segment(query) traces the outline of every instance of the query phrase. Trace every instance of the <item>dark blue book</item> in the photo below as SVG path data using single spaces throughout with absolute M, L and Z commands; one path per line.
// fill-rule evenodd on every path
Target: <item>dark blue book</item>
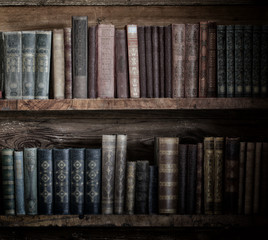
M 220 97 L 226 97 L 226 26 L 224 25 L 217 25 L 217 96 Z
M 235 42 L 234 29 L 234 25 L 227 25 L 226 28 L 226 85 L 227 83 L 226 92 L 227 90 L 226 95 L 228 97 L 233 97 L 235 96 L 234 92 L 235 76 L 235 62 L 234 64 L 235 58 Z

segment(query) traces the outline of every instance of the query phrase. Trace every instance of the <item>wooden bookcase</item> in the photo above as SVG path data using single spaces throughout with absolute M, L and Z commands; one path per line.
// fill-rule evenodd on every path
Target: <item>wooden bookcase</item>
M 189 142 L 202 141 L 204 136 L 240 136 L 246 140 L 267 140 L 268 134 L 268 99 L 250 99 L 246 98 L 228 99 L 213 98 L 201 99 L 108 99 L 36 100 L 0 100 L 0 148 L 9 147 L 20 148 L 33 146 L 38 147 L 73 147 L 82 146 L 87 147 L 100 146 L 102 134 L 124 133 L 128 135 L 128 160 L 148 159 L 153 162 L 153 142 L 155 136 L 180 136 L 182 141 Z M 221 24 L 268 24 L 268 7 L 259 1 L 249 0 L 235 0 L 231 1 L 223 0 L 127 0 L 99 0 L 80 0 L 76 1 L 68 0 L 32 0 L 10 1 L 0 0 L 0 31 L 46 29 L 60 28 L 71 26 L 71 17 L 75 15 L 88 15 L 89 24 L 106 23 L 111 23 L 123 28 L 126 24 L 134 23 L 140 25 L 164 25 L 172 23 L 196 23 L 203 20 L 211 20 Z M 261 216 L 244 216 L 222 215 L 209 216 L 203 215 L 185 216 L 175 215 L 135 216 L 117 215 L 80 216 L 72 215 L 68 216 L 0 216 L 0 239 L 19 238 L 58 239 L 62 238 L 73 239 L 108 239 L 145 239 L 149 238 L 160 239 L 175 239 L 179 237 L 186 239 L 232 239 L 252 237 L 257 237 L 264 232 L 268 225 L 268 218 Z

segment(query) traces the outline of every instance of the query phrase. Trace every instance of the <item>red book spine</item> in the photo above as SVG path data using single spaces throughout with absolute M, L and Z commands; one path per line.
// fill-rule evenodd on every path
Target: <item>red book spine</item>
M 64 46 L 65 64 L 65 98 L 68 99 L 72 99 L 72 53 L 71 34 L 71 28 L 64 28 Z

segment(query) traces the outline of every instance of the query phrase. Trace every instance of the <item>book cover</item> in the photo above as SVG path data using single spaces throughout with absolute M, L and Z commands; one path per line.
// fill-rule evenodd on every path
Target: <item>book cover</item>
M 126 167 L 126 199 L 125 210 L 126 214 L 134 214 L 135 204 L 135 193 L 136 185 L 135 187 L 136 181 L 136 162 L 132 161 L 128 161 Z
M 234 29 L 234 25 L 227 25 L 226 28 L 226 84 L 227 82 L 226 95 L 228 97 L 235 97 L 234 92 L 235 74 L 235 69 L 234 71 L 235 63 L 235 42 Z
M 159 89 L 160 85 L 159 67 L 159 35 L 158 26 L 152 26 L 152 57 L 153 81 L 153 97 L 155 98 L 159 98 L 160 94 Z
M 239 162 L 239 173 L 238 192 L 238 214 L 243 214 L 244 212 L 244 203 L 245 197 L 244 199 L 245 189 L 245 171 L 246 153 L 246 142 L 240 142 Z
M 165 37 L 164 26 L 159 26 L 159 72 L 160 70 L 159 77 L 159 84 L 160 98 L 164 98 L 165 96 Z
M 198 143 L 197 146 L 197 163 L 196 182 L 196 205 L 195 210 L 196 208 L 196 214 L 202 214 L 203 212 L 203 198 L 204 200 L 203 192 L 204 186 L 203 182 L 204 178 L 204 156 L 203 152 L 204 150 L 203 143 Z
M 255 145 L 255 159 L 254 174 L 253 199 L 253 214 L 259 214 L 260 212 L 260 189 L 261 181 L 260 177 L 261 171 L 261 160 L 262 146 L 262 142 L 256 142 Z
M 186 214 L 186 192 L 187 176 L 187 172 L 188 152 L 188 145 L 186 144 L 179 144 L 178 164 L 178 214 Z
M 152 98 L 153 96 L 153 74 L 152 61 L 153 63 L 152 56 L 152 27 L 150 26 L 145 26 L 145 53 L 146 65 L 146 69 L 147 91 L 147 96 L 148 98 Z
M 72 99 L 72 57 L 72 29 L 71 27 L 68 27 L 64 28 L 64 60 L 65 78 L 65 98 L 68 99 Z
M 91 98 L 97 98 L 97 40 L 96 38 L 97 26 L 89 26 L 88 31 L 88 97 Z
M 253 38 L 252 43 L 253 41 L 252 52 L 252 96 L 255 97 L 259 97 L 260 95 L 260 83 L 261 63 L 261 26 L 257 25 L 253 25 Z
M 217 25 L 217 97 L 226 97 L 226 26 L 224 25 Z
M 148 213 L 151 214 L 157 214 L 158 212 L 158 168 L 156 165 L 153 165 L 149 166 L 149 178 L 148 197 Z
M 260 96 L 263 97 L 267 97 L 268 91 L 268 66 L 267 68 L 268 62 L 268 25 L 264 25 L 262 26 L 261 35 L 261 62 L 260 83 Z
M 164 31 L 165 41 L 164 39 L 165 49 L 164 55 L 165 57 L 165 97 L 167 98 L 171 98 L 172 96 L 172 25 L 169 25 L 164 27 Z

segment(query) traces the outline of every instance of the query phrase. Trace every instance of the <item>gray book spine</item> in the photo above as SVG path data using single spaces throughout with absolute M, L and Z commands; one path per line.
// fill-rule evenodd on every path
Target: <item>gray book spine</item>
M 127 162 L 126 169 L 126 177 L 127 175 L 126 182 L 126 214 L 134 214 L 135 198 L 135 191 L 136 173 L 136 162 Z
M 4 88 L 4 55 L 3 38 L 3 32 L 0 32 L 0 91 L 1 93 L 0 98 L 4 97 L 3 96 Z
M 227 97 L 234 97 L 234 91 L 235 73 L 235 69 L 234 71 L 235 63 L 234 65 L 235 57 L 235 42 L 234 29 L 234 25 L 230 25 L 226 26 L 226 85 L 227 83 L 226 92 Z

